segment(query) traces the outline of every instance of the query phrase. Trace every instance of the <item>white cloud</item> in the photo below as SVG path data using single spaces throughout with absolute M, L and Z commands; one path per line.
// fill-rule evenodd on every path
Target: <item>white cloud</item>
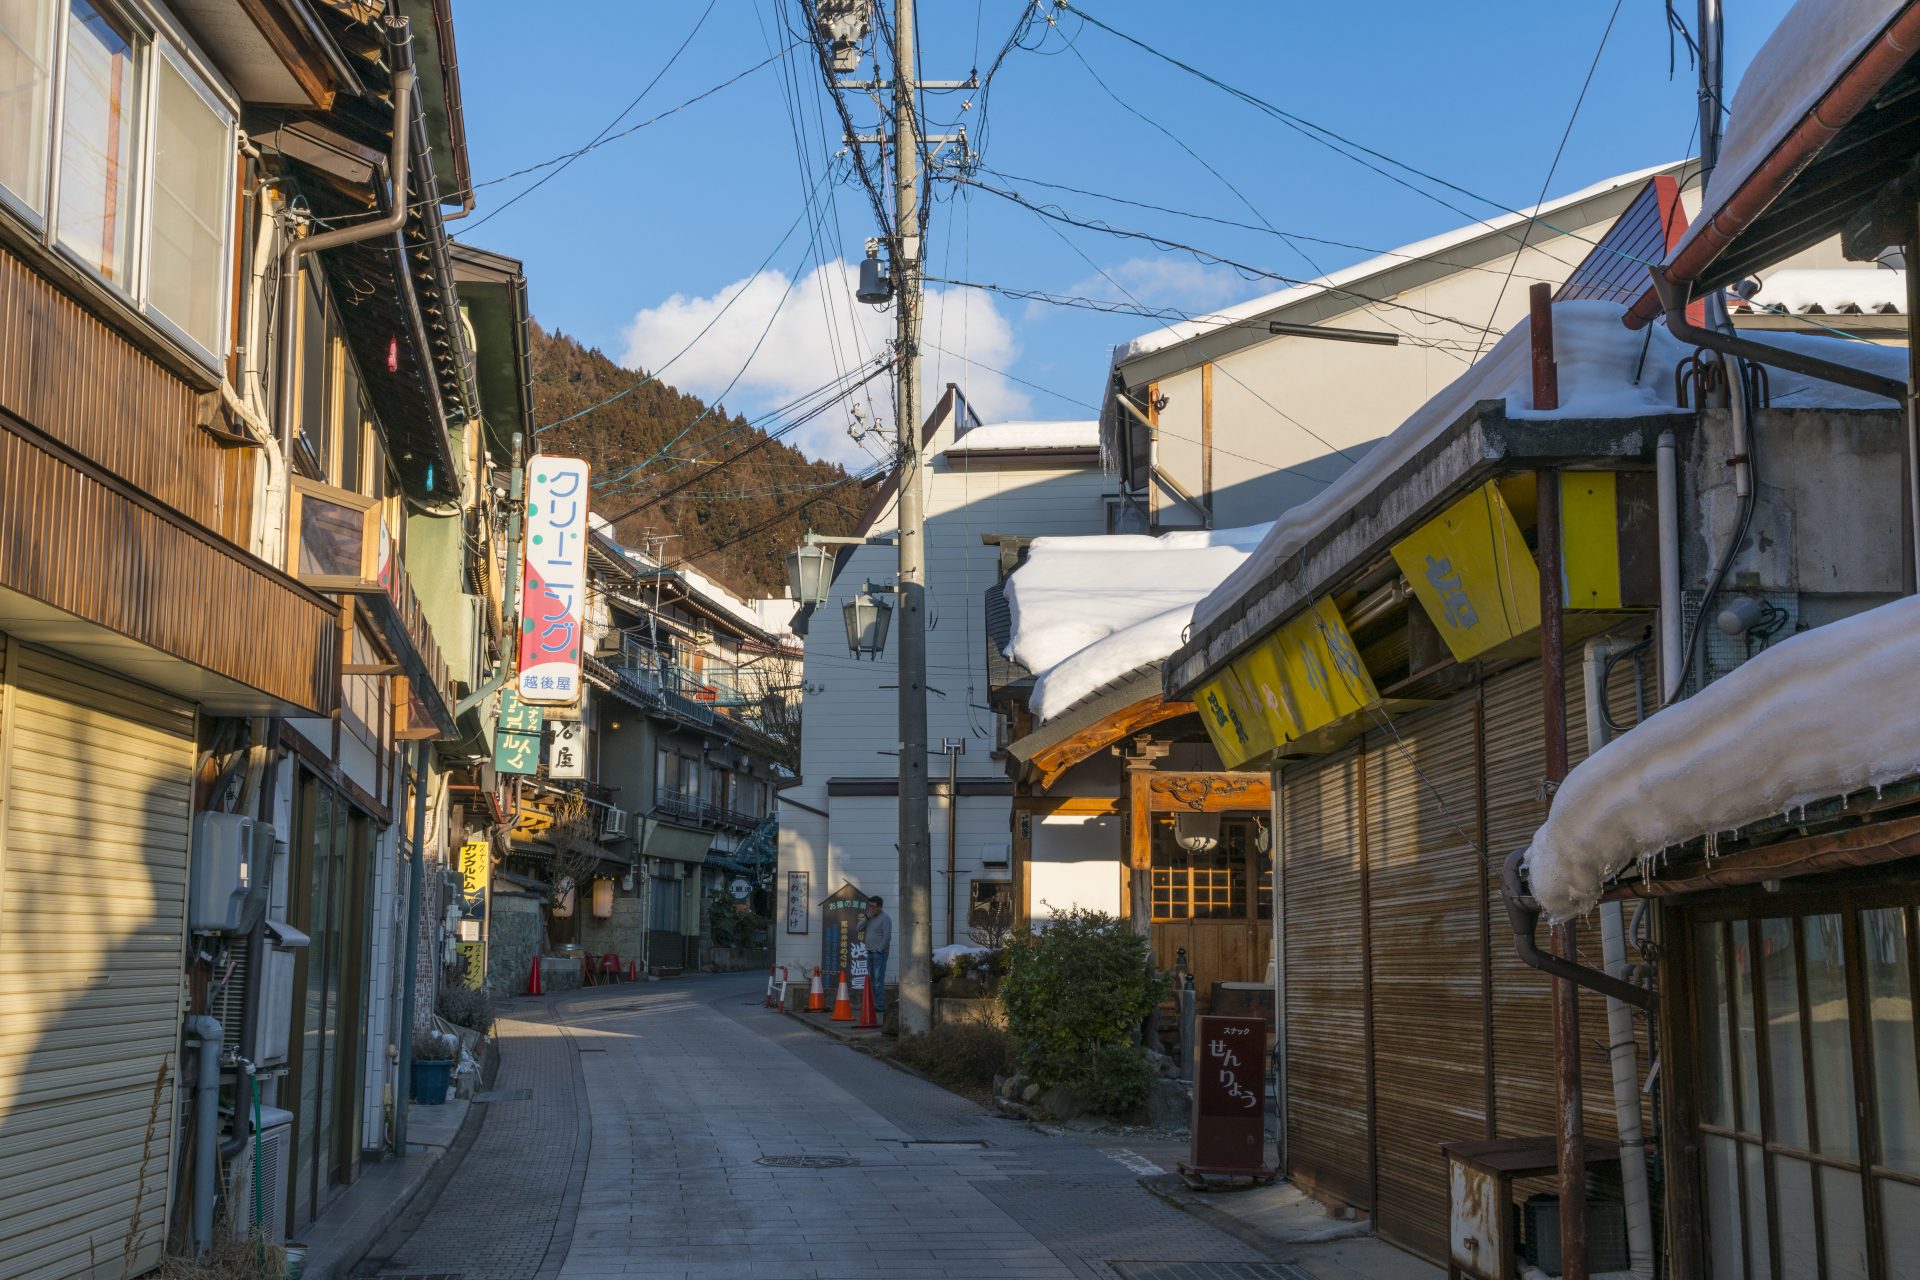
M 1171 307 L 1187 313 L 1201 313 L 1272 290 L 1273 282 L 1249 281 L 1229 267 L 1205 264 L 1186 257 L 1157 255 L 1133 258 L 1105 268 L 1106 277 L 1096 273 L 1074 283 L 1066 290 L 1069 294 L 1112 300 L 1127 300 L 1128 295 L 1149 307 Z
M 702 298 L 678 294 L 638 312 L 625 331 L 624 364 L 652 372 L 676 388 L 711 400 L 720 398 L 729 410 L 750 415 L 790 402 L 883 352 L 895 331 L 895 315 L 853 300 L 858 265 L 839 261 L 815 269 L 795 282 L 776 270 L 731 283 Z M 922 359 L 924 398 L 931 407 L 947 381 L 962 381 L 961 360 L 932 348 L 933 343 L 998 368 L 1007 368 L 1019 354 L 1012 328 L 988 296 L 974 290 L 929 288 L 925 302 Z M 826 411 L 785 438 L 811 455 L 861 467 L 874 459 L 848 436 L 851 400 Z M 1017 385 L 974 364 L 965 380 L 977 411 L 987 420 L 1022 416 L 1030 410 L 1029 398 Z M 870 393 L 875 416 L 892 431 L 892 395 L 889 380 L 882 376 L 855 397 L 864 407 Z M 712 330 L 692 340 L 726 306 Z M 691 340 L 691 349 L 662 369 Z

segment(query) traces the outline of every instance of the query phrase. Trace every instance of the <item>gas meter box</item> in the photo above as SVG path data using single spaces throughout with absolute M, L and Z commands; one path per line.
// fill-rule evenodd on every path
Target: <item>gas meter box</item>
M 265 907 L 273 842 L 272 828 L 237 813 L 201 812 L 193 818 L 188 919 L 191 932 L 239 934 L 251 931 Z

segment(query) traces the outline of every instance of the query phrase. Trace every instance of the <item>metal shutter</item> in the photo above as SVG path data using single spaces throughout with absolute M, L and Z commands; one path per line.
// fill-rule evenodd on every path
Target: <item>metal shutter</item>
M 184 994 L 185 905 L 195 721 L 193 705 L 15 643 L 8 650 L 0 700 L 0 1047 L 0 1274 L 18 1280 L 137 1274 L 157 1264 L 166 1233 L 174 1144 L 178 1041 Z
M 1378 1168 L 1373 1220 L 1380 1234 L 1431 1260 L 1446 1256 L 1448 1187 L 1442 1142 L 1484 1137 L 1486 1130 L 1481 904 L 1483 892 L 1478 845 L 1478 758 L 1472 693 L 1368 735 L 1365 768 L 1375 1096 L 1374 1153 Z
M 1367 1109 L 1367 1041 L 1365 1021 L 1365 959 L 1362 947 L 1362 860 L 1359 756 L 1353 747 L 1315 763 L 1289 766 L 1282 772 L 1285 864 L 1286 1065 L 1289 1177 L 1309 1188 L 1362 1208 L 1369 1208 L 1371 1179 Z

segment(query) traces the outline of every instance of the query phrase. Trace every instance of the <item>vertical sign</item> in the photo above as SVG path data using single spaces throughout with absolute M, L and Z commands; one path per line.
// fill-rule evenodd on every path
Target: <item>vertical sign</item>
M 1267 1021 L 1262 1018 L 1204 1016 L 1198 1019 L 1189 1171 L 1196 1173 L 1247 1176 L 1269 1180 L 1276 1172 L 1266 1159 L 1264 1142 Z
M 543 714 L 540 708 L 523 702 L 513 689 L 502 690 L 496 733 L 494 761 L 496 773 L 530 775 L 536 773 L 539 767 Z
M 805 871 L 789 871 L 786 911 L 786 933 L 805 935 L 809 929 L 809 889 L 810 873 Z
M 588 464 L 582 459 L 537 455 L 529 465 L 521 598 L 522 620 L 517 691 L 525 702 L 558 705 L 573 705 L 581 691 L 581 659 L 586 603 L 586 551 L 588 535 Z
M 547 759 L 548 777 L 554 779 L 584 779 L 586 775 L 585 762 L 585 735 L 580 720 L 552 720 L 551 724 L 552 732 L 548 747 Z
M 486 840 L 463 843 L 460 852 L 460 869 L 464 902 L 457 950 L 466 962 L 463 981 L 466 988 L 478 990 L 485 985 L 487 961 L 484 927 L 490 887 L 490 846 Z

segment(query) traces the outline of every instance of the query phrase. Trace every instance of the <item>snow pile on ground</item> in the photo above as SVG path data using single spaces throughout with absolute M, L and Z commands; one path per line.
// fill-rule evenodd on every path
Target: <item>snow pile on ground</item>
M 1195 604 L 1239 565 L 1267 533 L 1268 525 L 1236 529 L 1169 533 L 1160 536 L 1116 535 L 1037 538 L 1030 546 L 1027 560 L 1007 579 L 1006 592 L 1012 624 L 1009 655 L 1039 676 L 1029 704 L 1043 723 L 1101 687 L 1173 652 L 1181 644 Z
M 1906 0 L 1797 0 L 1750 63 L 1731 102 L 1718 163 L 1709 180 L 1704 206 L 1674 251 L 1678 253 L 1710 222 L 1712 214 L 1757 170 L 1847 68 L 1855 62 L 1905 6 Z
M 985 452 L 1059 450 L 1094 450 L 1099 446 L 1099 425 L 1097 421 L 1013 421 L 976 426 L 966 431 L 944 451 L 947 455 Z
M 1693 349 L 1659 325 L 1632 332 L 1621 323 L 1623 308 L 1612 301 L 1557 302 L 1553 308 L 1560 407 L 1545 412 L 1531 405 L 1531 321 L 1523 319 L 1471 369 L 1436 395 L 1316 497 L 1284 512 L 1258 549 L 1195 609 L 1193 622 L 1202 627 L 1226 613 L 1250 586 L 1272 574 L 1276 567 L 1482 400 L 1505 400 L 1508 414 L 1517 418 L 1606 419 L 1674 412 L 1673 369 Z M 1906 351 L 1853 341 L 1805 335 L 1748 333 L 1742 336 L 1866 369 L 1901 382 L 1906 378 Z M 1894 408 L 1895 401 L 1777 369 L 1768 369 L 1775 408 Z
M 933 965 L 951 965 L 954 961 L 963 957 L 991 954 L 993 949 L 985 946 L 961 943 L 955 943 L 934 950 L 931 957 Z
M 1730 308 L 1737 313 L 1846 314 L 1900 314 L 1905 310 L 1906 272 L 1873 267 L 1845 267 L 1841 268 L 1799 268 L 1776 271 L 1760 278 L 1761 287 L 1749 302 L 1730 297 Z
M 1693 697 L 1664 709 L 1572 770 L 1555 795 L 1549 819 L 1537 832 L 1525 858 L 1533 894 L 1556 919 L 1579 915 L 1595 905 L 1605 881 L 1635 860 L 1708 833 L 1728 832 L 1805 805 L 1920 774 L 1920 682 L 1913 674 L 1920 661 L 1920 597 L 1909 597 L 1790 638 L 1749 661 Z

